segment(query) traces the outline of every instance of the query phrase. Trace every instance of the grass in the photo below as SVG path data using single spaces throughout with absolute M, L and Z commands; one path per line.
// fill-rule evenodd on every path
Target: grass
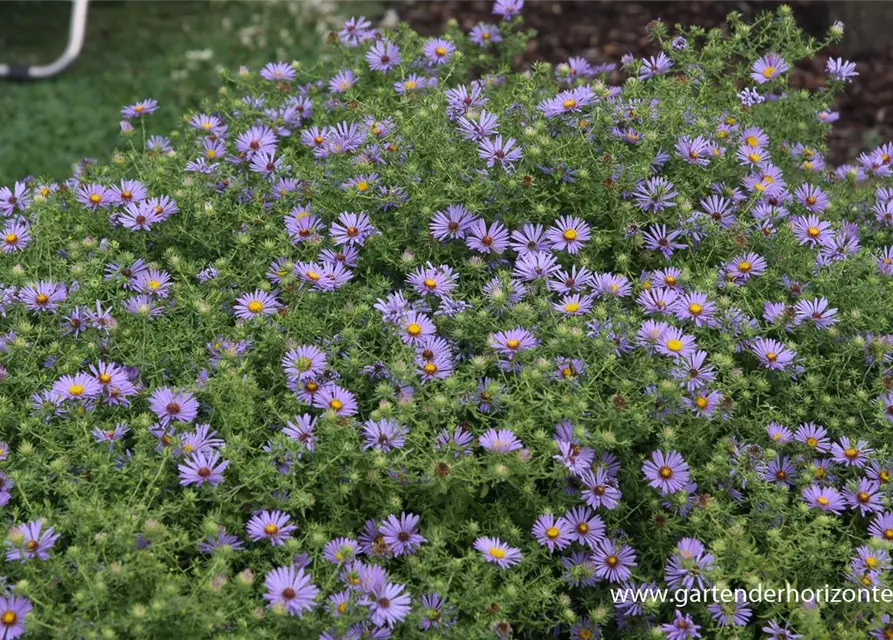
M 119 140 L 120 107 L 151 96 L 160 101 L 160 110 L 153 115 L 152 132 L 162 133 L 173 127 L 184 112 L 218 90 L 217 67 L 245 64 L 256 68 L 269 61 L 300 59 L 319 55 L 324 33 L 332 27 L 341 8 L 352 13 L 370 9 L 370 5 L 337 5 L 321 2 L 212 2 L 208 0 L 179 2 L 149 0 L 138 2 L 91 2 L 84 50 L 73 66 L 54 79 L 22 83 L 0 80 L 0 186 L 29 175 L 64 179 L 71 175 L 72 165 L 83 157 L 107 158 Z M 67 38 L 70 2 L 17 1 L 0 3 L 0 47 L 4 62 L 35 64 L 52 60 L 63 51 Z

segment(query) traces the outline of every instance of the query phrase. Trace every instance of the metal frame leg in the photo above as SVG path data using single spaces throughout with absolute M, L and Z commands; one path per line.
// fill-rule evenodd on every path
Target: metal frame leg
M 89 0 L 72 0 L 73 5 L 71 16 L 68 42 L 65 50 L 60 57 L 51 63 L 46 65 L 33 66 L 10 64 L 0 64 L 0 76 L 20 80 L 42 79 L 56 75 L 73 63 L 80 53 L 84 42 Z

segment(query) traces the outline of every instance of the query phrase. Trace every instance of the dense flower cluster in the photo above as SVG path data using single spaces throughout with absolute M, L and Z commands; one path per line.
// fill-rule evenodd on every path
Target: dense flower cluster
M 30 179 L 0 190 L 4 254 L 0 260 L 0 503 L 9 528 L 0 612 L 0 638 L 34 637 L 293 637 L 337 640 L 442 635 L 459 638 L 734 637 L 887 638 L 893 626 L 884 602 L 828 606 L 815 602 L 614 602 L 610 589 L 850 585 L 856 589 L 889 586 L 893 537 L 893 314 L 893 143 L 833 168 L 821 156 L 835 92 L 857 73 L 852 62 L 831 59 L 821 92 L 794 91 L 787 83 L 795 60 L 815 54 L 820 45 L 804 39 L 785 8 L 745 25 L 732 15 L 728 33 L 692 29 L 674 36 L 653 24 L 658 55 L 596 67 L 579 57 L 513 74 L 509 64 L 525 46 L 520 0 L 498 0 L 492 23 L 425 39 L 403 27 L 385 34 L 360 17 L 332 36 L 334 66 L 279 62 L 228 77 L 220 99 L 166 137 L 151 131 L 152 98 L 122 109 L 125 146 L 108 165 L 84 164 L 63 184 Z

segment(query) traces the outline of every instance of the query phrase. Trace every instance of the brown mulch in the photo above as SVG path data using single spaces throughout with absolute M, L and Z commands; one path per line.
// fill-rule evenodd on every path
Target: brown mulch
M 721 27 L 728 12 L 738 11 L 747 19 L 763 11 L 771 10 L 783 3 L 771 1 L 708 2 L 678 1 L 643 2 L 616 0 L 589 1 L 581 0 L 527 0 L 523 12 L 526 27 L 536 29 L 538 35 L 524 56 L 525 61 L 546 60 L 555 63 L 563 61 L 572 55 L 580 55 L 592 62 L 618 62 L 622 55 L 629 52 L 638 57 L 656 54 L 656 48 L 648 39 L 645 26 L 652 20 L 661 19 L 667 24 L 699 25 L 706 28 Z M 823 53 L 815 59 L 798 66 L 793 79 L 795 86 L 815 89 L 823 82 L 826 58 L 841 55 L 857 63 L 860 74 L 836 102 L 842 118 L 834 125 L 829 141 L 828 159 L 835 163 L 854 159 L 859 152 L 893 138 L 893 46 L 882 52 L 848 55 L 836 48 Z M 434 2 L 415 1 L 386 3 L 386 7 L 393 10 L 422 34 L 433 35 L 441 32 L 446 21 L 454 17 L 465 31 L 482 21 L 494 22 L 491 0 L 447 0 Z M 814 0 L 797 0 L 789 3 L 799 24 L 808 34 L 823 37 L 834 18 L 832 4 Z

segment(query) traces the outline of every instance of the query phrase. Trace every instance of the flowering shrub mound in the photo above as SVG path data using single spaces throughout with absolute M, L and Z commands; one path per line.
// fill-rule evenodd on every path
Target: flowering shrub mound
M 510 63 L 525 45 L 519 1 L 499 0 L 492 23 L 426 40 L 406 29 L 380 34 L 362 19 L 347 22 L 326 65 L 276 63 L 229 77 L 219 100 L 166 136 L 152 129 L 153 99 L 123 109 L 124 148 L 106 165 L 83 165 L 65 184 L 20 183 L 2 190 L 0 463 L 6 555 L 0 610 L 0 637 L 156 638 L 545 638 L 888 638 L 893 628 L 887 602 L 759 601 L 737 594 L 730 600 L 617 600 L 616 589 L 848 588 L 874 594 L 890 585 L 893 313 L 893 146 L 887 145 L 838 168 L 821 160 L 834 96 L 857 71 L 842 59 L 830 62 L 826 87 L 814 93 L 788 88 L 791 65 L 826 44 L 804 39 L 785 8 L 747 25 L 730 16 L 729 32 L 651 28 L 662 53 L 647 60 L 622 59 L 626 82 L 612 87 L 582 58 L 513 74 Z

